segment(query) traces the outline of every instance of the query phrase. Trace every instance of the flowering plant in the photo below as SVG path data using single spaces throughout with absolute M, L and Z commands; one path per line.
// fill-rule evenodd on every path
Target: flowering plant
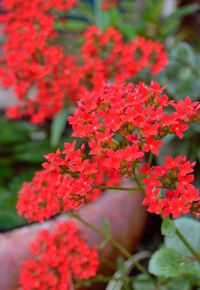
M 184 100 L 172 101 L 164 91 L 166 87 L 153 80 L 148 84 L 142 81 L 133 84 L 133 79 L 145 68 L 152 76 L 161 72 L 168 63 L 167 53 L 161 43 L 140 36 L 133 40 L 127 41 L 115 27 L 109 27 L 102 32 L 97 26 L 91 26 L 84 32 L 84 43 L 81 48 L 81 56 L 70 54 L 59 43 L 59 35 L 53 26 L 59 11 L 68 11 L 76 5 L 75 1 L 53 1 L 35 0 L 31 2 L 31 8 L 27 9 L 27 2 L 4 0 L 3 4 L 6 12 L 1 18 L 7 38 L 4 48 L 5 55 L 1 59 L 0 77 L 5 86 L 14 86 L 17 96 L 20 101 L 17 107 L 8 109 L 7 114 L 14 119 L 28 115 L 33 123 L 40 123 L 53 117 L 70 103 L 78 101 L 74 113 L 67 119 L 73 130 L 73 136 L 83 139 L 83 145 L 78 149 L 76 143 L 64 142 L 64 149 L 57 149 L 56 153 L 46 153 L 42 171 L 37 171 L 31 182 L 25 182 L 20 190 L 17 206 L 18 212 L 30 221 L 43 221 L 64 212 L 96 231 L 108 241 L 143 274 L 133 279 L 126 271 L 118 277 L 125 289 L 143 289 L 140 283 L 147 283 L 146 289 L 175 289 L 174 283 L 181 279 L 187 283 L 192 276 L 194 286 L 199 286 L 199 266 L 200 258 L 199 251 L 180 230 L 179 217 L 185 214 L 191 214 L 198 218 L 200 211 L 200 198 L 199 191 L 193 184 L 195 162 L 190 162 L 186 156 L 167 157 L 161 166 L 156 165 L 154 157 L 159 155 L 164 138 L 172 134 L 182 139 L 190 124 L 200 122 L 200 103 L 192 101 L 188 95 Z M 100 277 L 97 273 L 99 263 L 97 250 L 87 244 L 74 222 L 70 221 L 58 225 L 54 232 L 42 231 L 31 247 L 36 259 L 25 262 L 22 268 L 20 283 L 24 290 L 45 289 L 71 290 L 85 285 L 83 279 L 91 283 Z M 105 189 L 127 191 L 133 194 L 139 192 L 143 194 L 143 203 L 148 212 L 160 215 L 163 220 L 162 232 L 166 237 L 165 246 L 152 255 L 148 269 L 142 264 L 107 232 L 95 227 L 90 221 L 85 221 L 77 211 L 84 205 L 98 198 Z M 181 251 L 172 245 L 170 238 L 179 239 L 187 251 Z M 123 178 L 130 180 L 132 186 L 123 188 L 120 184 Z M 111 9 L 116 1 L 112 1 L 112 6 L 103 4 L 103 9 Z M 107 288 L 112 284 L 113 277 Z M 100 276 L 107 281 L 107 277 Z
M 30 220 L 41 221 L 61 212 L 69 211 L 76 218 L 83 220 L 74 212 L 97 194 L 96 190 L 108 188 L 129 191 L 133 193 L 139 191 L 143 192 L 144 196 L 143 202 L 149 212 L 161 215 L 164 220 L 163 228 L 168 220 L 170 227 L 174 227 L 172 220 L 166 217 L 176 218 L 191 211 L 193 215 L 199 216 L 199 205 L 200 201 L 199 190 L 191 183 L 194 178 L 193 172 L 194 162 L 187 161 L 186 157 L 178 156 L 174 159 L 168 156 L 162 166 L 152 165 L 153 156 L 159 154 L 159 149 L 162 145 L 162 139 L 169 134 L 176 134 L 179 138 L 183 138 L 183 133 L 188 129 L 190 122 L 199 122 L 199 102 L 192 103 L 189 97 L 177 102 L 169 100 L 158 83 L 152 82 L 150 88 L 141 82 L 136 87 L 130 83 L 126 85 L 114 84 L 106 85 L 101 89 L 88 94 L 79 104 L 73 116 L 69 116 L 69 122 L 73 125 L 74 135 L 85 139 L 88 143 L 89 151 L 85 149 L 84 145 L 79 149 L 75 148 L 76 144 L 65 143 L 63 152 L 58 149 L 55 154 L 51 153 L 46 156 L 46 160 L 43 164 L 43 171 L 37 172 L 31 183 L 24 183 L 19 196 L 19 200 L 17 205 L 18 211 Z M 133 179 L 133 186 L 129 188 L 119 187 L 120 178 L 124 177 Z M 175 229 L 178 235 L 187 247 L 191 250 L 181 233 Z M 195 260 L 199 261 L 199 256 L 193 248 L 191 252 Z M 170 113 L 165 111 L 169 106 L 173 109 Z

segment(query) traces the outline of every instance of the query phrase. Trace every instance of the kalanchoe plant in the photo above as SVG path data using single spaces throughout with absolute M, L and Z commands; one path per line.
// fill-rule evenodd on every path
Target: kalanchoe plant
M 174 290 L 181 281 L 192 287 L 200 287 L 199 267 L 200 255 L 197 247 L 198 235 L 192 240 L 186 235 L 179 221 L 189 222 L 184 219 L 171 220 L 190 213 L 199 218 L 200 206 L 199 190 L 192 184 L 194 177 L 193 172 L 195 163 L 180 155 L 174 158 L 168 155 L 159 167 L 152 163 L 154 156 L 159 156 L 165 136 L 174 135 L 181 139 L 191 124 L 200 122 L 200 104 L 191 100 L 188 96 L 184 99 L 175 101 L 168 98 L 160 84 L 152 80 L 149 85 L 142 82 L 133 85 L 134 78 L 140 79 L 140 73 L 146 71 L 152 76 L 159 74 L 168 65 L 168 58 L 163 45 L 156 41 L 139 36 L 133 40 L 128 39 L 114 26 L 106 27 L 105 23 L 101 23 L 100 28 L 94 25 L 89 26 L 84 33 L 84 41 L 77 55 L 72 53 L 66 44 L 60 43 L 60 34 L 57 30 L 58 22 L 67 22 L 66 18 L 60 19 L 60 14 L 73 9 L 78 3 L 73 0 L 56 0 L 52 1 L 36 0 L 30 2 L 18 0 L 3 0 L 2 4 L 5 11 L 1 18 L 7 38 L 3 48 L 4 54 L 0 60 L 0 78 L 5 87 L 14 87 L 19 102 L 16 107 L 9 108 L 7 113 L 11 118 L 30 117 L 32 123 L 41 123 L 56 116 L 54 125 L 61 116 L 63 128 L 65 123 L 66 108 L 79 101 L 74 113 L 67 119 L 73 130 L 73 136 L 82 139 L 84 145 L 78 147 L 76 143 L 64 142 L 64 149 L 57 149 L 56 153 L 46 153 L 42 171 L 36 172 L 31 182 L 25 182 L 21 188 L 17 205 L 18 213 L 31 221 L 41 222 L 64 212 L 95 231 L 112 244 L 127 260 L 113 277 L 96 275 L 99 264 L 97 250 L 88 246 L 73 221 L 61 224 L 51 234 L 43 230 L 31 247 L 36 258 L 25 263 L 22 268 L 20 283 L 24 290 L 67 290 L 77 289 L 86 282 L 109 281 L 107 289 L 140 289 Z M 78 211 L 80 207 L 97 198 L 104 189 L 128 191 L 133 194 L 140 191 L 143 195 L 143 203 L 148 212 L 160 215 L 163 220 L 161 231 L 166 237 L 163 245 L 150 259 L 148 270 L 139 260 L 148 256 L 133 256 L 117 241 L 112 236 L 106 224 L 106 230 L 99 229 L 89 221 L 84 220 Z M 102 2 L 96 0 L 94 5 L 101 10 L 111 11 L 118 1 Z M 141 274 L 136 277 L 130 277 L 129 272 L 134 265 Z M 123 178 L 130 179 L 132 186 L 122 188 L 120 184 Z M 199 233 L 199 223 L 192 220 L 189 228 Z M 57 136 L 52 142 L 56 145 Z M 97 17 L 100 22 L 102 17 Z
M 162 145 L 162 139 L 169 134 L 175 134 L 181 139 L 191 123 L 199 122 L 200 118 L 199 110 L 200 106 L 199 102 L 192 102 L 189 97 L 179 101 L 173 101 L 163 92 L 164 88 L 152 81 L 150 87 L 141 82 L 135 86 L 131 83 L 126 85 L 117 83 L 105 85 L 101 89 L 88 94 L 79 104 L 73 115 L 68 118 L 74 130 L 73 135 L 84 139 L 88 143 L 89 151 L 85 151 L 85 145 L 79 149 L 75 149 L 75 144 L 65 143 L 63 152 L 58 149 L 55 154 L 51 153 L 46 156 L 46 160 L 43 164 L 43 171 L 37 172 L 31 183 L 25 183 L 20 193 L 17 206 L 18 212 L 30 220 L 41 221 L 61 212 L 74 211 L 73 217 L 90 226 L 88 222 L 84 221 L 76 211 L 81 206 L 96 196 L 98 190 L 107 188 L 111 189 L 126 190 L 134 193 L 140 191 L 144 194 L 143 202 L 149 212 L 161 215 L 163 218 L 168 216 L 176 218 L 191 211 L 194 215 L 199 216 L 198 205 L 195 209 L 194 204 L 198 204 L 200 200 L 199 191 L 192 183 L 194 177 L 193 172 L 194 162 L 187 161 L 186 156 L 178 156 L 174 159 L 168 156 L 162 166 L 152 166 L 153 155 L 159 155 L 159 150 Z M 196 260 L 199 261 L 199 255 L 176 228 L 165 220 L 162 230 L 164 234 L 174 231 L 189 250 Z M 119 186 L 119 182 L 122 177 L 131 178 L 133 186 L 129 188 L 123 188 Z M 142 265 L 136 263 L 138 269 L 144 273 L 148 279 L 153 280 Z M 182 258 L 170 252 L 171 259 L 176 258 L 181 264 Z M 150 272 L 155 275 L 154 268 L 151 261 Z M 125 251 L 126 257 L 130 259 L 130 255 Z M 98 168 L 104 169 L 103 174 Z M 116 241 L 111 240 L 116 247 Z M 167 109 L 171 107 L 171 114 Z M 100 173 L 101 179 L 97 178 Z M 117 245 L 118 250 L 122 247 Z M 165 256 L 169 253 L 164 251 Z

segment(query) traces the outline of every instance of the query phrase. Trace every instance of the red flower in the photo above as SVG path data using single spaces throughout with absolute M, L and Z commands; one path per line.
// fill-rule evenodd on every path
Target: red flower
M 153 154 L 158 155 L 159 155 L 159 151 L 158 148 L 161 147 L 162 143 L 162 141 L 161 140 L 157 140 L 152 137 L 150 137 L 146 139 L 146 143 L 143 148 L 145 152 L 147 152 L 151 151 Z
M 44 230 L 39 234 L 36 240 L 32 243 L 31 248 L 32 254 L 36 256 L 36 260 L 28 260 L 23 264 L 20 279 L 20 283 L 24 290 L 51 290 L 64 290 L 71 289 L 71 285 L 78 279 L 87 279 L 96 275 L 97 269 L 99 264 L 97 250 L 87 245 L 83 238 L 82 238 L 76 225 L 71 221 L 66 223 L 58 224 L 56 230 L 50 234 L 48 231 Z

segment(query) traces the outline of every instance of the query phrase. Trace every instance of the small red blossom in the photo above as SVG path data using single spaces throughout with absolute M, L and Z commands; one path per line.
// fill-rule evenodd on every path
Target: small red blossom
M 145 152 L 147 152 L 151 151 L 153 154 L 158 155 L 159 155 L 159 151 L 158 148 L 161 147 L 162 143 L 162 141 L 160 140 L 156 140 L 151 137 L 149 137 L 148 139 L 147 137 L 147 142 L 144 146 L 143 148 Z

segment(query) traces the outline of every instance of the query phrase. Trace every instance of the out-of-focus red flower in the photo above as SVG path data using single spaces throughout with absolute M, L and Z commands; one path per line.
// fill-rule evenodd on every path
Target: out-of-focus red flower
M 0 59 L 0 77 L 2 84 L 6 87 L 13 87 L 19 101 L 19 103 L 16 107 L 8 109 L 7 114 L 10 118 L 19 118 L 23 116 L 27 116 L 31 118 L 31 123 L 41 123 L 48 119 L 53 118 L 62 108 L 70 105 L 83 97 L 87 93 L 101 88 L 102 84 L 107 82 L 116 80 L 122 82 L 126 81 L 136 76 L 139 72 L 145 68 L 149 69 L 153 75 L 158 73 L 167 65 L 167 57 L 162 44 L 140 37 L 128 43 L 124 42 L 122 34 L 116 29 L 112 27 L 107 28 L 102 34 L 96 26 L 89 26 L 84 35 L 85 40 L 80 54 L 74 55 L 68 54 L 66 48 L 59 43 L 58 39 L 60 36 L 56 30 L 54 24 L 58 19 L 54 11 L 67 11 L 75 6 L 75 0 L 60 0 L 56 1 L 34 0 L 30 2 L 19 0 L 3 0 L 2 3 L 5 13 L 0 19 L 3 24 L 3 33 L 7 36 L 3 48 L 3 53 Z
M 102 0 L 102 2 L 101 9 L 105 11 L 109 11 L 110 10 L 116 6 L 117 6 L 118 2 L 118 0 Z
M 54 27 L 55 15 L 52 10 L 66 11 L 74 7 L 77 1 L 73 0 L 55 0 L 51 1 L 39 0 L 28 1 L 18 0 L 3 0 L 1 4 L 5 12 L 0 18 L 0 20 L 3 24 L 3 31 L 6 36 L 6 41 L 3 47 L 4 54 L 0 58 L 0 76 L 2 84 L 6 87 L 13 86 L 16 94 L 20 101 L 20 107 L 8 109 L 8 116 L 12 118 L 19 117 L 19 111 L 21 116 L 25 115 L 30 116 L 33 123 L 40 123 L 54 115 L 61 110 L 66 100 L 73 101 L 76 99 L 69 89 L 69 75 L 74 70 L 75 62 L 71 56 L 66 55 L 62 47 L 56 44 L 57 33 Z
M 29 260 L 24 263 L 21 270 L 20 283 L 24 290 L 66 290 L 70 289 L 77 279 L 87 279 L 96 275 L 99 263 L 97 250 L 87 245 L 74 222 L 70 221 L 69 222 L 58 224 L 56 230 L 51 233 L 45 230 L 41 231 L 35 241 L 31 245 L 31 250 L 36 259 Z

